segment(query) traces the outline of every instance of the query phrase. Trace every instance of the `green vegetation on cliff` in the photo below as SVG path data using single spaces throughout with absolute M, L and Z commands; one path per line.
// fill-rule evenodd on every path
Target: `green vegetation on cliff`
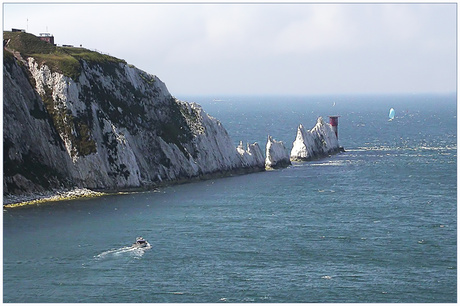
M 39 64 L 46 64 L 53 71 L 59 72 L 75 80 L 81 75 L 81 65 L 80 61 L 84 60 L 92 64 L 97 64 L 104 68 L 108 68 L 113 63 L 127 63 L 120 59 L 83 48 L 69 47 L 58 47 L 42 40 L 36 36 L 28 33 L 20 32 L 15 32 L 3 31 L 4 45 L 7 51 L 13 52 L 16 51 L 20 53 L 22 57 L 33 57 L 37 60 Z M 4 52 L 4 59 L 9 56 L 8 52 Z

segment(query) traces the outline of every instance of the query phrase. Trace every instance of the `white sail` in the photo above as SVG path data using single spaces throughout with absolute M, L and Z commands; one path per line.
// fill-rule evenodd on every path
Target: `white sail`
M 392 108 L 390 108 L 389 115 L 390 120 L 393 120 L 395 116 L 395 110 Z

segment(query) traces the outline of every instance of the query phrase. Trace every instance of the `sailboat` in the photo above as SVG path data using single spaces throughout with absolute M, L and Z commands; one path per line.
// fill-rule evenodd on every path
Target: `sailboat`
M 390 108 L 389 115 L 389 120 L 387 121 L 392 121 L 394 119 L 395 115 L 395 110 L 392 108 Z

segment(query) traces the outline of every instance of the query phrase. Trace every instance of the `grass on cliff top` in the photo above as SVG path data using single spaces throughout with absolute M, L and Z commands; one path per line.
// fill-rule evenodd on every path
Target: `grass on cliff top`
M 17 51 L 24 57 L 33 57 L 41 64 L 46 64 L 53 71 L 57 71 L 75 80 L 81 75 L 81 67 L 80 60 L 84 60 L 91 64 L 98 64 L 103 66 L 114 63 L 126 63 L 125 61 L 108 55 L 103 54 L 83 48 L 69 47 L 58 47 L 41 40 L 36 36 L 28 33 L 3 31 L 3 39 L 7 42 L 6 49 Z

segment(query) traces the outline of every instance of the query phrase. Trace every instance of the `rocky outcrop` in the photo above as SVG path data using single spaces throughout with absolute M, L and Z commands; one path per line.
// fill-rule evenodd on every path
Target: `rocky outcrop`
M 264 163 L 264 157 L 260 148 L 257 142 L 252 144 L 247 143 L 249 144 L 246 145 L 246 150 L 243 146 L 243 144 L 240 140 L 239 147 L 238 145 L 237 150 L 241 157 L 243 161 L 243 165 L 246 167 L 254 167 L 259 168 L 261 164 L 262 166 Z
M 266 169 L 273 169 L 285 167 L 289 166 L 291 163 L 289 155 L 287 151 L 283 142 L 274 140 L 271 136 L 268 136 L 266 147 L 266 154 L 265 165 Z
M 250 172 L 264 170 L 264 162 L 262 152 L 257 144 L 235 147 L 226 130 L 218 120 L 210 116 L 197 104 L 180 101 L 174 98 L 160 79 L 120 60 L 91 53 L 85 49 L 72 50 L 73 55 L 61 57 L 75 65 L 70 74 L 46 55 L 35 56 L 20 54 L 16 51 L 9 53 L 7 44 L 4 54 L 4 100 L 4 194 L 18 194 L 64 188 L 84 188 L 112 190 L 136 187 L 154 186 L 165 181 L 179 181 L 211 175 L 222 175 L 235 172 Z
M 305 129 L 302 125 L 299 125 L 297 132 L 296 138 L 293 144 L 290 157 L 291 161 L 308 161 L 328 156 L 339 152 L 343 150 L 339 145 L 337 137 L 330 124 L 324 122 L 323 118 L 319 117 L 315 126 L 310 130 Z

